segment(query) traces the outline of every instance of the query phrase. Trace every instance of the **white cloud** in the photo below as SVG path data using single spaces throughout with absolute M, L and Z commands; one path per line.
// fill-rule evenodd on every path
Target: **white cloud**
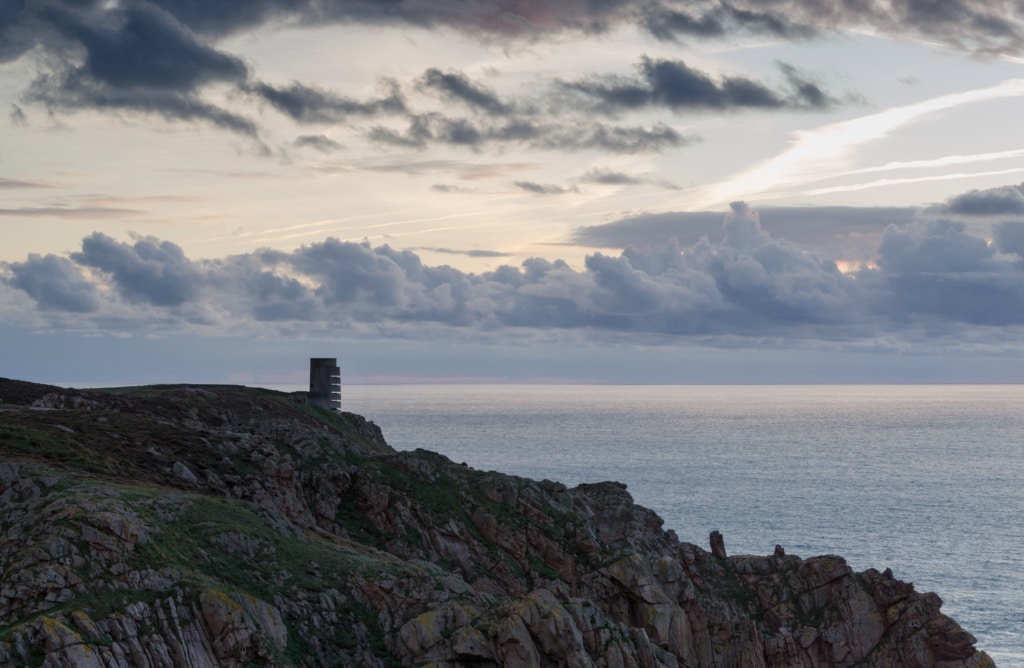
M 885 138 L 896 131 L 930 115 L 967 105 L 1004 98 L 1024 96 L 1024 79 L 1011 79 L 995 86 L 946 95 L 805 131 L 793 132 L 791 146 L 779 154 L 716 184 L 702 189 L 687 199 L 689 206 L 696 208 L 716 208 L 739 198 L 757 199 L 851 172 L 850 164 L 858 148 Z

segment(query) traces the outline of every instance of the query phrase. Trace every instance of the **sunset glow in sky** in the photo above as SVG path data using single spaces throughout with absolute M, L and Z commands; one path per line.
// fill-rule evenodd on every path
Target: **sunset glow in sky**
M 0 375 L 49 382 L 301 382 L 305 356 L 336 356 L 351 382 L 1024 382 L 1024 9 L 1011 3 L 953 0 L 938 3 L 775 0 L 769 2 L 405 0 L 0 0 Z

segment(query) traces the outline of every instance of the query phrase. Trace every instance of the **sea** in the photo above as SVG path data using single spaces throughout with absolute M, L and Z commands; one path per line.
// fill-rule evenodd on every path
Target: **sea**
M 381 427 L 388 442 L 398 450 L 428 449 L 475 468 L 574 485 L 611 479 L 625 483 L 636 502 L 657 512 L 681 540 L 707 547 L 711 530 L 721 531 L 729 554 L 771 554 L 776 544 L 801 557 L 838 553 L 856 570 L 888 568 L 921 592 L 934 591 L 944 600 L 943 611 L 972 633 L 1000 668 L 1024 668 L 1024 385 L 627 386 L 568 385 L 343 385 L 343 409 L 364 415 Z

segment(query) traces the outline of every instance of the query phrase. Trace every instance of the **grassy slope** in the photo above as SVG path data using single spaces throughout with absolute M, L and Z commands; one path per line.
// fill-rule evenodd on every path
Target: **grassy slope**
M 191 490 L 169 470 L 169 463 L 182 460 L 192 470 L 251 479 L 260 475 L 258 467 L 241 452 L 237 458 L 226 458 L 209 448 L 197 447 L 197 438 L 211 438 L 182 425 L 182 419 L 224 426 L 227 435 L 241 423 L 273 416 L 312 431 L 326 429 L 353 445 L 349 448 L 327 448 L 308 457 L 297 457 L 301 468 L 314 469 L 328 461 L 348 465 L 364 461 L 367 453 L 387 452 L 358 417 L 346 414 L 338 415 L 293 403 L 288 395 L 270 391 L 227 386 L 205 387 L 166 386 L 78 391 L 0 379 L 0 462 L 18 463 L 23 474 L 51 477 L 44 498 L 46 504 L 80 510 L 83 498 L 100 502 L 115 498 L 118 507 L 130 509 L 151 531 L 149 540 L 138 544 L 127 559 L 131 569 L 176 572 L 179 587 L 194 593 L 209 589 L 245 593 L 269 602 L 285 590 L 346 592 L 354 578 L 370 580 L 412 569 L 404 562 L 355 540 L 300 528 L 250 502 Z M 15 628 L 43 614 L 50 616 L 81 610 L 98 620 L 134 601 L 149 601 L 167 594 L 159 591 L 129 591 L 113 576 L 105 583 L 89 576 L 84 565 L 80 574 L 90 585 L 72 599 L 0 626 L 0 643 L 9 640 Z M 360 630 L 380 654 L 385 655 L 374 615 L 356 601 L 349 600 L 332 638 L 322 639 L 343 648 L 358 643 L 353 629 Z M 83 397 L 56 410 L 30 407 L 46 396 Z M 303 663 L 304 643 L 298 637 L 290 637 L 287 661 Z M 0 518 L 0 535 L 11 528 L 7 518 Z M 74 516 L 88 511 L 72 510 L 63 514 Z M 79 544 L 79 552 L 87 553 L 90 547 Z

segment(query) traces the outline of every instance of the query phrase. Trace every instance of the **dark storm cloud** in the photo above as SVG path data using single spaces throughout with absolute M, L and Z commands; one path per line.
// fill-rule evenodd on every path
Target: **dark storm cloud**
M 71 111 L 88 108 L 156 114 L 172 120 L 204 121 L 241 134 L 255 136 L 258 130 L 253 122 L 245 117 L 202 100 L 198 94 L 204 86 L 214 83 L 240 84 L 249 76 L 246 65 L 237 57 L 221 52 L 202 42 L 173 16 L 151 4 L 143 2 L 129 3 L 102 10 L 76 6 L 84 3 L 29 1 L 33 15 L 27 26 L 37 27 L 39 40 L 60 57 L 47 62 L 24 96 L 29 101 L 45 104 L 52 110 Z
M 575 81 L 560 81 L 555 86 L 570 106 L 578 102 L 604 113 L 615 114 L 625 111 L 653 107 L 661 107 L 674 111 L 689 110 L 768 109 L 827 109 L 835 104 L 836 100 L 789 65 L 779 64 L 787 83 L 784 88 L 774 89 L 760 82 L 742 76 L 728 76 L 717 79 L 678 60 L 655 59 L 644 57 L 638 66 L 639 78 L 597 76 Z
M 332 123 L 344 121 L 351 116 L 374 116 L 405 112 L 405 102 L 397 88 L 393 85 L 389 94 L 381 98 L 365 101 L 354 100 L 317 87 L 294 82 L 286 86 L 277 87 L 263 82 L 244 85 L 246 91 L 268 102 L 279 111 L 302 123 Z
M 57 10 L 45 11 L 45 16 L 58 31 L 84 49 L 84 62 L 75 73 L 116 89 L 128 89 L 139 87 L 181 91 L 192 91 L 204 84 L 216 81 L 242 81 L 247 75 L 247 68 L 239 58 L 218 51 L 200 42 L 172 16 L 145 3 L 126 3 L 110 17 L 116 22 L 116 28 L 103 24 L 89 24 L 81 15 Z
M 32 0 L 7 0 L 0 4 L 0 63 L 16 60 L 40 41 L 40 32 L 44 31 L 43 27 L 37 24 L 34 16 L 35 12 Z
M 0 266 L 10 272 L 10 276 L 3 280 L 11 286 L 21 290 L 34 299 L 41 309 L 64 311 L 75 313 L 89 313 L 98 310 L 97 287 L 91 282 L 84 278 L 78 266 L 66 258 L 50 254 L 43 256 L 31 254 L 25 262 L 0 263 Z
M 934 209 L 937 213 L 956 214 L 970 216 L 991 216 L 1024 215 L 1024 184 L 1004 186 L 982 190 L 973 190 L 953 197 Z

